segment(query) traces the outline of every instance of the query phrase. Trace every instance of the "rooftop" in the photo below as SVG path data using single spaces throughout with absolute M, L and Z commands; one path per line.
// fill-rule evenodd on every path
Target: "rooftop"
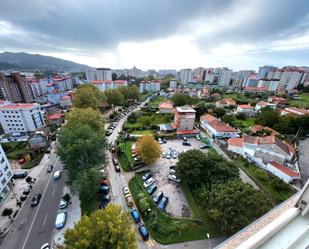
M 273 161 L 268 164 L 270 164 L 287 175 L 288 175 L 292 177 L 299 177 L 299 174 L 291 169 L 284 166 L 274 161 Z
M 250 105 L 246 104 L 241 104 L 243 105 L 239 105 L 238 107 L 244 109 L 252 109 L 254 108 Z
M 27 103 L 19 103 L 15 104 L 11 104 L 3 105 L 0 107 L 2 109 L 27 109 L 35 107 L 40 107 L 40 105 L 36 103 L 31 104 Z
M 189 113 L 187 112 L 191 113 L 195 113 L 196 112 L 192 107 L 188 106 L 183 106 L 181 107 L 176 107 L 176 109 L 178 112 Z

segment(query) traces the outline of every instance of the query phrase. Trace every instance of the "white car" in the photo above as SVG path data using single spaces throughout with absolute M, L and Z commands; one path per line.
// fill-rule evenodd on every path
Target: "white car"
M 176 175 L 172 174 L 169 174 L 169 180 L 175 182 L 180 183 L 180 179 L 177 178 Z
M 68 202 L 62 199 L 61 200 L 59 205 L 59 209 L 64 209 L 68 206 Z
M 127 184 L 126 183 L 123 187 L 123 194 L 126 195 L 130 193 L 129 189 Z
M 49 243 L 46 243 L 42 245 L 41 248 L 42 249 L 50 249 L 51 248 Z
M 160 144 L 162 144 L 163 143 L 161 138 L 158 138 L 159 145 Z
M 154 179 L 152 177 L 150 178 L 144 182 L 144 187 L 147 188 L 154 183 Z

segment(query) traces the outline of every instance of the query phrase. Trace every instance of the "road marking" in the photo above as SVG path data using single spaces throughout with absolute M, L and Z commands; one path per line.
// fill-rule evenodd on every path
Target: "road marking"
M 56 189 L 54 188 L 52 193 L 52 197 L 53 197 Z
M 33 226 L 37 215 L 41 205 L 43 201 L 41 201 L 39 204 L 38 208 L 37 209 L 34 217 L 31 224 L 30 228 L 28 232 L 24 243 L 22 247 L 22 249 L 24 249 L 26 245 L 29 238 L 29 236 L 31 232 Z M 49 179 L 47 183 L 42 196 L 43 196 L 42 200 L 44 197 L 47 190 L 47 188 L 50 182 L 52 174 L 50 174 Z M 60 166 L 60 170 L 62 170 L 62 166 Z
M 46 214 L 44 219 L 43 226 L 44 228 L 47 218 L 48 214 Z

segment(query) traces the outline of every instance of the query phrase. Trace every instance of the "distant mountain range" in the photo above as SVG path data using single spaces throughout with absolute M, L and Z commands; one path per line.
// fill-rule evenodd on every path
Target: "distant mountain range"
M 38 70 L 63 71 L 83 71 L 92 68 L 86 65 L 80 64 L 74 62 L 53 57 L 49 56 L 45 56 L 37 54 L 30 54 L 21 52 L 21 53 L 4 52 L 0 54 L 0 70 L 29 70 L 33 71 Z

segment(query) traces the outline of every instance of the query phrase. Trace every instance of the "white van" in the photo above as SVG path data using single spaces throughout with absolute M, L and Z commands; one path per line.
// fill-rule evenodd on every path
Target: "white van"
M 53 176 L 54 180 L 56 180 L 60 179 L 61 175 L 61 171 L 59 170 L 55 172 Z
M 58 214 L 56 218 L 56 222 L 55 223 L 56 229 L 60 229 L 64 227 L 66 222 L 67 212 L 62 212 Z

